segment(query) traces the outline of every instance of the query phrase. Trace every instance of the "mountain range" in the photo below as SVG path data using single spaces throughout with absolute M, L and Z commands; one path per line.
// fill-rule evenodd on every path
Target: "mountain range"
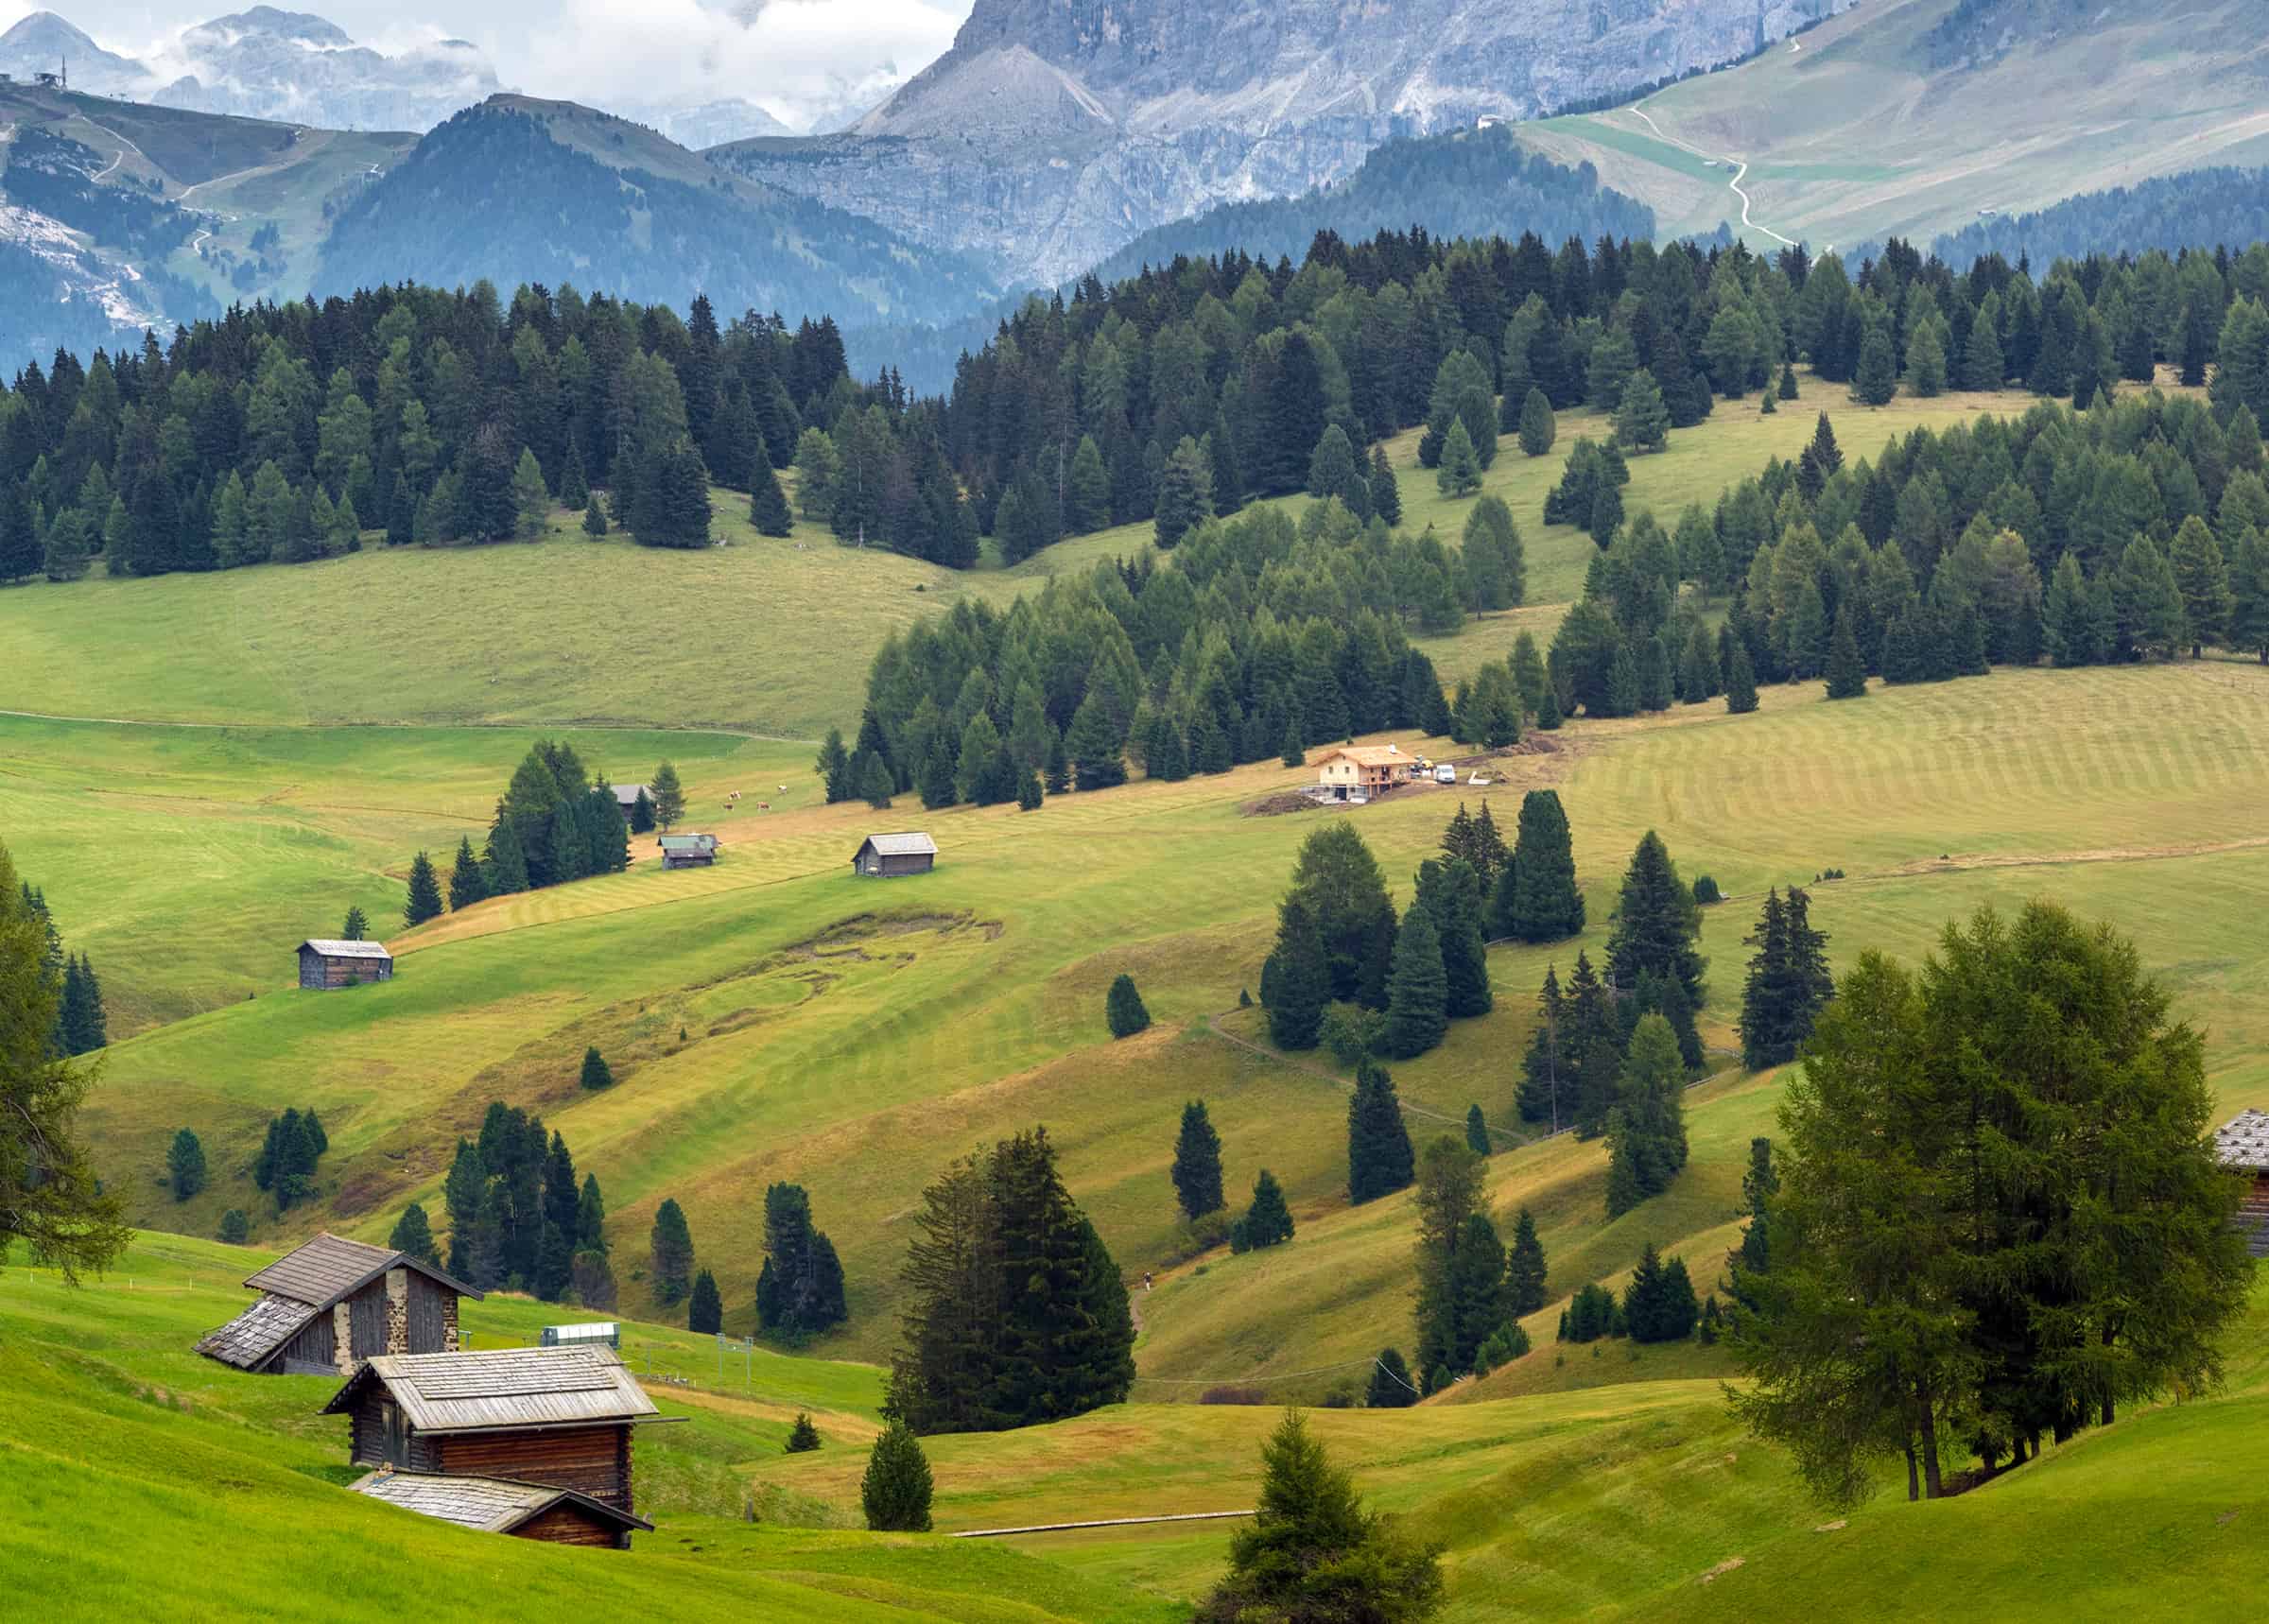
M 1348 175 L 1384 140 L 1518 118 L 1735 60 L 1853 3 L 1849 0 L 1410 0 L 1354 7 L 1330 0 L 979 0 L 949 51 L 844 133 L 808 141 L 745 141 L 717 155 L 745 175 L 871 216 L 911 238 L 984 255 L 1006 281 L 1060 281 L 1091 266 L 1143 232 L 1222 202 L 1292 195 Z

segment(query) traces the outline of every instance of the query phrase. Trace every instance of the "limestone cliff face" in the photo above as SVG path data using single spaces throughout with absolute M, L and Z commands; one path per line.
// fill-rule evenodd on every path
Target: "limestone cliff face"
M 1740 58 L 1855 0 L 979 0 L 950 51 L 844 134 L 811 140 L 740 142 L 712 155 L 750 176 L 870 216 L 915 240 L 975 252 L 1009 280 L 1054 282 L 1077 274 L 1144 231 L 1229 199 L 1293 194 L 1348 174 L 1382 140 L 1467 125 L 1483 116 L 1517 118 Z

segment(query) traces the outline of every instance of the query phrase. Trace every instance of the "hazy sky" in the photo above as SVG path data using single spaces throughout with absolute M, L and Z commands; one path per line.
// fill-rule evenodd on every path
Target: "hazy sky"
M 699 84 L 706 96 L 739 95 L 781 112 L 879 96 L 945 50 L 973 0 L 282 0 L 279 9 L 323 15 L 361 43 L 390 53 L 418 39 L 455 35 L 482 46 L 508 86 L 540 95 L 616 103 L 679 99 L 684 89 Z M 183 26 L 250 8 L 251 0 L 62 0 L 48 7 L 114 51 L 143 59 Z M 0 0 L 0 28 L 37 8 L 21 0 Z

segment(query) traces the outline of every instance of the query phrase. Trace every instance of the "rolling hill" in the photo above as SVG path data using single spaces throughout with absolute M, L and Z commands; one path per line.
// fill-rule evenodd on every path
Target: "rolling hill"
M 2070 196 L 2202 166 L 2258 164 L 2269 155 L 2269 114 L 2261 94 L 2266 68 L 2252 43 L 2252 8 L 2227 0 L 2184 9 L 2100 9 L 2017 0 L 1873 0 L 1741 66 L 1677 83 L 1626 108 L 1523 125 L 1521 137 L 1565 163 L 1591 162 L 1605 183 L 1650 205 L 1666 235 L 1712 232 L 1723 220 L 1741 226 L 1742 202 L 1729 180 L 1751 199 L 1751 247 L 1800 238 L 1817 251 L 1900 235 L 1922 243 L 1987 215 L 2037 209 Z

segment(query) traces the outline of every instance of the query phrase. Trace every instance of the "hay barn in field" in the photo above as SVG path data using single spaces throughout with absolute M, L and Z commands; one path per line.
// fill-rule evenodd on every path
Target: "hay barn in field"
M 195 1351 L 238 1369 L 258 1373 L 351 1374 L 360 1361 L 389 1354 L 443 1354 L 458 1348 L 459 1298 L 481 1299 L 482 1293 L 402 1253 L 322 1234 L 247 1278 L 244 1284 L 261 1295 L 243 1314 L 199 1339 Z
M 939 850 L 933 838 L 924 832 L 869 835 L 855 854 L 853 860 L 854 874 L 865 877 L 897 877 L 932 872 Z
M 630 819 L 640 794 L 648 794 L 650 803 L 650 787 L 645 784 L 613 785 L 613 791 L 621 813 L 627 822 Z
M 2224 1165 L 2251 1178 L 2240 1212 L 2238 1225 L 2247 1234 L 2251 1253 L 2255 1257 L 2269 1258 L 2269 1113 L 2248 1109 L 2215 1133 L 2216 1153 Z
M 392 955 L 381 944 L 370 942 L 312 939 L 303 942 L 298 948 L 299 974 L 298 984 L 302 989 L 332 989 L 374 981 L 390 980 L 393 964 Z
M 715 862 L 719 843 L 712 834 L 690 834 L 680 836 L 665 836 L 658 838 L 657 845 L 662 855 L 664 869 L 672 869 L 695 866 L 710 866 Z
M 615 1353 L 600 1346 L 424 1355 L 381 1356 L 360 1366 L 321 1412 L 350 1417 L 350 1456 L 355 1464 L 415 1477 L 563 1490 L 634 1520 L 631 1429 L 663 1418 Z M 527 1513 L 530 1521 L 560 1512 L 556 1533 L 539 1529 L 528 1537 L 576 1537 L 568 1543 L 628 1544 L 629 1526 L 618 1527 L 609 1540 L 595 1539 L 587 1507 L 549 1503 Z M 399 1490 L 436 1498 L 442 1490 Z M 476 1499 L 494 1491 L 472 1490 Z

